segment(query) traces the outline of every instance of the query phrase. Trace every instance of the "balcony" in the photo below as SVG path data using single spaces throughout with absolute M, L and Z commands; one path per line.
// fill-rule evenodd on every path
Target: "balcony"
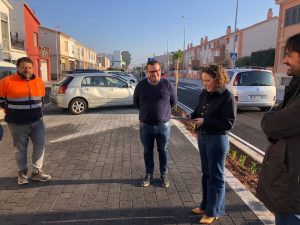
M 50 49 L 46 47 L 39 47 L 39 56 L 42 58 L 48 58 L 50 55 Z

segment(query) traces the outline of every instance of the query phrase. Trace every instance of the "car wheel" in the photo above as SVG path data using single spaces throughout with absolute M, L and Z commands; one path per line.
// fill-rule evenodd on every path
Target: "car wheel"
M 87 103 L 84 99 L 80 98 L 76 98 L 72 100 L 69 105 L 69 110 L 72 114 L 77 115 L 84 113 L 87 109 Z
M 264 111 L 268 111 L 272 108 L 270 107 L 260 107 L 260 110 L 266 112 Z

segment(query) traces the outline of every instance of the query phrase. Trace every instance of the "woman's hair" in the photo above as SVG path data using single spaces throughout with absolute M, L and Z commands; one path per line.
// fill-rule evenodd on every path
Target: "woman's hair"
M 224 67 L 219 65 L 219 66 L 212 65 L 208 67 L 205 67 L 202 71 L 202 73 L 206 73 L 211 77 L 214 79 L 216 88 L 217 89 L 224 87 L 229 82 L 229 78 L 228 77 L 227 72 Z

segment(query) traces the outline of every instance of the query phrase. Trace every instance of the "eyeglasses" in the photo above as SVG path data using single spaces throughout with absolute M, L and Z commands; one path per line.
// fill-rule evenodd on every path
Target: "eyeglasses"
M 160 70 L 148 71 L 148 73 L 152 74 L 157 73 L 161 70 L 159 69 Z

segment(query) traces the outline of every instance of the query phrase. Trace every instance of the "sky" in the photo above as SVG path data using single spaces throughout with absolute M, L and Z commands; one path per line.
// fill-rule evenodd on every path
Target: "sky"
M 112 54 L 114 50 L 130 51 L 132 60 L 131 67 L 137 66 L 146 62 L 148 57 L 158 56 L 167 52 L 176 51 L 183 48 L 185 36 L 185 44 L 192 43 L 194 46 L 199 44 L 201 37 L 208 36 L 208 40 L 212 40 L 225 34 L 227 26 L 234 28 L 236 4 L 237 0 L 153 0 L 149 1 L 143 0 L 25 0 L 30 8 L 34 10 L 42 26 L 54 29 L 54 27 L 59 26 L 58 30 L 65 33 L 87 47 L 93 48 L 96 52 L 101 53 Z M 238 0 L 239 4 L 238 11 L 237 28 L 242 29 L 266 19 L 268 9 L 272 7 L 274 17 L 279 15 L 279 6 L 275 4 L 275 0 Z

